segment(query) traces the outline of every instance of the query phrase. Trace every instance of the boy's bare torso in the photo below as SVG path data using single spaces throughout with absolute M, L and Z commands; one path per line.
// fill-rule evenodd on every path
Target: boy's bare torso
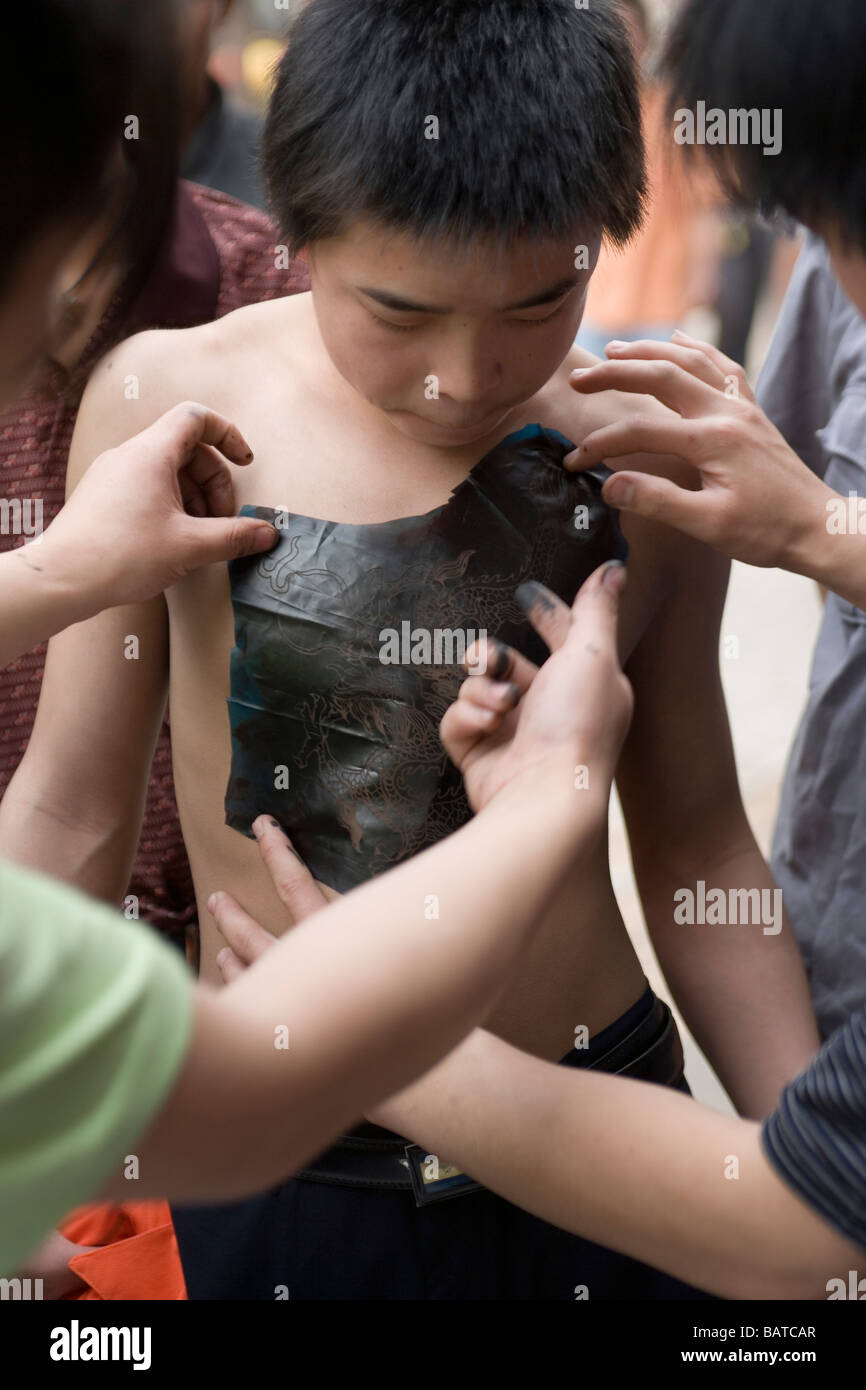
M 596 424 L 611 419 L 610 400 L 579 398 L 568 385 L 568 371 L 583 359 L 572 355 L 545 388 L 482 441 L 453 450 L 429 447 L 409 439 L 358 397 L 332 366 L 316 328 L 311 296 L 303 295 L 245 309 L 200 329 L 148 335 L 123 347 L 121 373 L 136 372 L 136 343 L 143 345 L 139 374 L 142 394 L 155 390 L 159 410 L 185 397 L 203 402 L 236 423 L 256 453 L 253 465 L 235 473 L 237 504 L 255 503 L 324 519 L 360 524 L 425 513 L 443 503 L 476 462 L 506 434 L 534 422 L 557 428 L 577 442 Z M 217 981 L 216 955 L 223 944 L 205 904 L 213 890 L 226 889 L 276 935 L 286 929 L 286 914 L 261 863 L 256 845 L 224 824 L 224 799 L 232 753 L 226 703 L 234 632 L 227 570 L 218 565 L 189 577 L 170 592 L 170 710 L 176 793 L 199 906 L 202 977 Z M 640 994 L 645 982 L 610 886 L 606 844 L 602 844 L 524 956 L 515 981 L 487 1023 L 509 1040 L 541 1055 L 559 1059 L 573 1044 L 576 1027 L 586 1025 L 593 1034 L 619 1016 Z M 633 541 L 629 593 L 622 620 L 621 649 L 625 660 L 663 599 L 661 575 L 653 572 L 653 559 Z

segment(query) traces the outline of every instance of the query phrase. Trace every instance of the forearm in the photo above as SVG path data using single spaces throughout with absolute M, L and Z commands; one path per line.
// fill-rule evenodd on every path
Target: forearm
M 546 1221 L 631 1256 L 725 1298 L 812 1298 L 824 1296 L 826 1282 L 847 1255 L 847 1244 L 786 1188 L 763 1156 L 757 1124 L 716 1113 L 673 1090 L 620 1078 L 561 1068 L 518 1051 L 489 1033 L 478 1030 L 421 1080 L 376 1109 L 376 1122 L 390 1125 L 510 1201 Z
M 100 813 L 89 817 L 84 794 L 76 807 L 66 807 L 62 798 L 56 794 L 52 800 L 50 781 L 43 786 L 43 778 L 31 778 L 26 754 L 0 803 L 0 856 L 23 866 L 44 872 L 114 906 L 120 905 L 127 887 L 138 833 L 119 819 L 113 822 Z
M 486 1014 L 505 984 L 515 960 L 576 854 L 587 852 L 604 828 L 603 808 L 575 795 L 568 775 L 558 784 L 501 796 L 457 834 L 301 923 L 216 1000 L 205 997 L 201 1024 L 180 1083 L 147 1141 L 146 1170 L 152 1190 L 178 1197 L 213 1199 L 241 1194 L 278 1180 L 316 1154 L 363 1110 L 425 1070 L 451 1048 Z M 277 1043 L 281 1028 L 289 1046 Z
M 51 875 L 117 906 L 126 890 L 145 806 L 150 766 L 167 699 L 168 643 L 166 606 L 161 598 L 150 603 L 112 610 L 60 633 L 49 643 L 37 712 L 27 750 L 0 804 L 0 855 Z M 128 634 L 134 633 L 147 660 L 126 660 Z
M 663 971 L 682 1014 L 739 1112 L 758 1119 L 775 1107 L 781 1090 L 807 1063 L 821 1045 L 802 960 L 777 887 L 749 831 L 736 850 L 722 860 L 683 856 L 665 873 L 656 865 L 636 870 L 646 919 Z
M 90 616 L 86 602 L 55 576 L 44 562 L 41 543 L 32 543 L 0 555 L 0 669 L 67 626 Z

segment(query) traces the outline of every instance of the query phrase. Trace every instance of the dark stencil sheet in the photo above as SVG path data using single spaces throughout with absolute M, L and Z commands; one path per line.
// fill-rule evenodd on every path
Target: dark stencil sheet
M 608 469 L 570 475 L 560 464 L 573 445 L 558 432 L 535 425 L 507 437 L 480 461 L 446 504 L 425 515 L 361 527 L 280 513 L 281 538 L 270 554 L 229 564 L 237 643 L 231 657 L 232 768 L 226 799 L 226 822 L 248 836 L 257 814 L 270 814 L 280 822 L 317 879 L 343 892 L 455 831 L 471 814 L 459 776 L 441 749 L 437 725 L 466 675 L 458 665 L 383 665 L 379 658 L 384 629 L 473 630 L 500 637 L 539 664 L 548 652 L 514 602 L 514 590 L 526 579 L 540 580 L 570 604 L 584 579 L 604 560 L 627 557 L 616 514 L 603 503 L 599 494 Z M 574 523 L 575 507 L 589 508 L 589 526 L 579 530 Z M 274 509 L 246 506 L 242 513 L 275 520 Z M 289 789 L 275 789 L 276 768 L 288 767 Z

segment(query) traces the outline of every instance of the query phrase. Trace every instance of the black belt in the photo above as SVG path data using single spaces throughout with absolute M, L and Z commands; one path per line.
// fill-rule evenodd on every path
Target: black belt
M 361 1125 L 295 1176 L 303 1181 L 358 1188 L 413 1191 L 417 1206 L 485 1189 L 471 1177 L 406 1140 L 374 1125 Z M 684 1060 L 680 1036 L 669 1007 L 656 997 L 650 1010 L 627 1035 L 591 1061 L 581 1061 L 578 1049 L 561 1063 L 670 1086 L 681 1084 L 684 1074 Z

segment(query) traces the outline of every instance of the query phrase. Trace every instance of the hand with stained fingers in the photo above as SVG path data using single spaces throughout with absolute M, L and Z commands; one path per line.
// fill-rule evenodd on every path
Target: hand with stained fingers
M 837 496 L 803 464 L 755 401 L 743 369 L 716 348 L 677 331 L 670 342 L 648 340 L 607 345 L 608 361 L 571 373 L 570 386 L 581 394 L 612 390 L 654 396 L 667 410 L 638 411 L 591 432 L 564 462 L 566 467 L 581 471 L 605 461 L 617 470 L 604 486 L 603 497 L 613 507 L 673 526 L 733 558 L 755 565 L 803 569 L 803 561 L 826 522 L 828 500 Z M 678 457 L 695 470 L 696 491 L 650 473 L 617 468 L 616 460 L 640 453 Z
M 223 416 L 192 401 L 174 407 L 144 431 L 97 457 L 30 555 L 33 564 L 87 600 L 87 616 L 109 606 L 144 601 L 165 590 L 197 567 L 271 549 L 279 535 L 266 521 L 235 515 L 234 489 L 229 464 L 246 467 L 254 456 L 240 432 Z
M 626 570 L 618 561 L 597 569 L 582 587 L 571 610 L 540 583 L 523 584 L 516 597 L 552 653 L 540 669 L 512 649 L 490 639 L 482 639 L 467 655 L 467 668 L 486 668 L 486 674 L 470 675 L 441 722 L 441 735 L 446 751 L 463 774 L 470 802 L 477 811 L 523 776 L 549 776 L 598 793 L 598 805 L 606 808 L 616 762 L 631 719 L 633 692 L 619 665 L 616 641 L 619 600 L 626 581 Z M 576 769 L 585 770 L 585 777 L 576 777 Z
M 306 866 L 293 849 L 290 841 L 277 822 L 270 817 L 260 816 L 253 825 L 262 858 L 271 876 L 278 896 L 290 914 L 293 924 L 303 920 L 328 905 L 328 900 Z M 217 955 L 217 964 L 224 982 L 229 984 L 257 959 L 276 944 L 276 938 L 249 915 L 231 895 L 225 892 L 215 892 L 208 901 L 208 908 L 227 944 Z

